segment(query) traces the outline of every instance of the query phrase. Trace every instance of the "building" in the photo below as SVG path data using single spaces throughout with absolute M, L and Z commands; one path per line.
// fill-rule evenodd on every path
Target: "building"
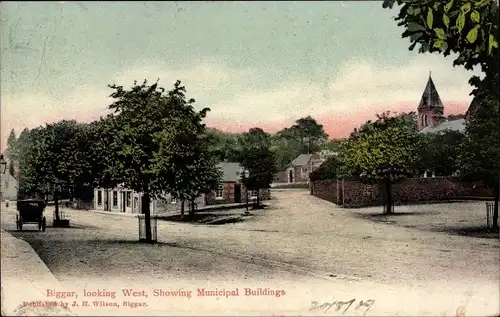
M 17 200 L 18 190 L 19 187 L 18 180 L 15 175 L 11 174 L 9 170 L 9 168 L 7 168 L 4 173 L 0 173 L 0 189 L 1 187 L 0 196 L 0 200 L 3 201 L 7 200 L 12 201 L 13 201 Z
M 316 153 L 314 154 L 301 154 L 291 162 L 287 169 L 281 173 L 281 180 L 287 183 L 309 183 L 309 174 L 318 167 L 324 162 L 325 158 Z
M 223 175 L 218 189 L 210 193 L 201 195 L 195 201 L 196 208 L 203 207 L 209 205 L 240 203 L 245 202 L 247 198 L 245 188 L 241 181 L 242 168 L 239 163 L 222 162 L 217 165 L 222 171 Z M 94 209 L 99 210 L 141 214 L 141 202 L 142 194 L 126 188 L 122 186 L 117 186 L 116 188 L 108 189 L 99 188 L 94 190 Z M 152 214 L 156 214 L 180 210 L 182 203 L 168 194 L 164 194 L 161 200 L 152 200 L 150 209 Z M 260 189 L 260 199 L 265 200 L 269 199 L 270 195 L 269 189 Z M 257 198 L 258 191 L 248 191 L 248 198 L 250 201 Z M 188 209 L 188 205 L 186 201 L 185 206 L 186 212 Z
M 239 163 L 231 162 L 222 162 L 217 165 L 222 172 L 222 179 L 217 190 L 205 195 L 204 200 L 205 205 L 210 205 L 225 204 L 246 202 L 247 198 L 250 201 L 256 199 L 258 195 L 260 200 L 266 200 L 270 199 L 270 190 L 266 188 L 258 190 L 253 190 L 247 191 L 245 187 L 241 182 L 242 174 L 244 169 Z
M 142 194 L 126 188 L 122 186 L 118 186 L 114 188 L 108 189 L 99 188 L 94 190 L 94 209 L 97 210 L 134 213 L 139 214 L 141 213 L 141 202 Z M 156 210 L 154 201 L 150 207 L 151 213 L 154 214 Z
M 458 131 L 462 132 L 465 131 L 465 119 L 462 118 L 454 120 L 447 120 L 444 116 L 444 106 L 430 74 L 428 81 L 424 90 L 419 104 L 417 108 L 418 119 L 417 126 L 418 133 L 436 133 L 441 131 L 450 130 Z

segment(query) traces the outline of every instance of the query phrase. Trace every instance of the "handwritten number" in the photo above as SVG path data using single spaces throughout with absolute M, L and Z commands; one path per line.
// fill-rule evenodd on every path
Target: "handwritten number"
M 363 316 L 367 315 L 366 314 L 371 308 L 375 302 L 375 300 L 371 299 L 364 302 L 361 300 L 356 308 L 356 311 L 359 308 L 363 307 L 367 307 L 367 308 L 364 313 Z
M 347 301 L 346 304 L 349 303 L 349 304 L 345 310 L 343 312 L 344 315 L 345 313 L 351 306 L 356 300 L 357 299 L 352 299 L 351 301 Z
M 311 311 L 317 309 L 318 309 L 318 302 L 316 301 L 312 301 L 311 304 L 311 308 L 308 310 Z
M 342 313 L 344 315 L 347 311 L 356 301 L 356 299 L 352 299 L 349 301 L 335 301 L 331 303 L 327 302 L 321 304 L 317 301 L 312 301 L 309 311 L 320 309 L 324 309 L 324 313 L 327 313 L 335 304 L 335 311 L 338 311 L 342 309 L 342 307 L 346 306 Z M 363 314 L 364 317 L 367 312 L 371 309 L 375 302 L 376 301 L 371 299 L 365 301 L 361 300 L 354 310 L 357 310 L 362 307 L 367 307 Z

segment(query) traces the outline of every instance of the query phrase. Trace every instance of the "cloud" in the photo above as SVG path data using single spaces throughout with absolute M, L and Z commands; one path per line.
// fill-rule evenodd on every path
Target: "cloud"
M 304 81 L 281 81 L 272 86 L 260 84 L 266 74 L 254 69 L 230 68 L 214 61 L 205 60 L 192 67 L 179 66 L 175 69 L 167 69 L 157 63 L 147 63 L 129 68 L 110 77 L 108 82 L 129 87 L 136 80 L 147 79 L 154 83 L 159 77 L 161 86 L 169 90 L 179 78 L 188 90 L 188 97 L 194 97 L 198 108 L 211 107 L 207 120 L 207 124 L 226 130 L 243 131 L 258 125 L 271 133 L 291 124 L 300 117 L 311 115 L 323 123 L 331 136 L 345 135 L 377 113 L 387 110 L 415 111 L 430 72 L 445 106 L 454 105 L 455 110 L 463 112 L 470 101 L 468 80 L 473 73 L 460 68 L 452 68 L 452 62 L 438 55 L 418 55 L 404 65 L 378 65 L 375 60 L 345 60 L 338 68 L 325 69 L 322 76 Z M 14 128 L 18 134 L 24 127 L 32 127 L 66 118 L 88 121 L 105 114 L 111 101 L 108 97 L 111 91 L 108 87 L 78 87 L 73 90 L 59 95 L 36 93 L 2 96 L 2 115 L 1 144 L 4 145 L 10 129 Z

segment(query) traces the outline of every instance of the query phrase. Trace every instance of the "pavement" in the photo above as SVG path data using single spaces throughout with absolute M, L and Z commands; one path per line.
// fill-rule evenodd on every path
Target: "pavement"
M 14 237 L 1 229 L 1 308 L 2 316 L 76 316 L 70 309 L 55 304 L 56 299 L 48 299 L 46 295 L 48 289 L 61 289 L 59 282 L 50 271 L 31 246 L 26 241 Z

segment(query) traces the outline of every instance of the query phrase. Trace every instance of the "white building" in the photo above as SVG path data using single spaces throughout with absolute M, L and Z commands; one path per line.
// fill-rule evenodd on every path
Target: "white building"
M 117 186 L 117 187 L 110 189 L 99 188 L 94 190 L 94 209 L 97 210 L 122 212 L 141 214 L 141 202 L 142 194 L 126 188 L 122 186 Z M 151 214 L 155 214 L 156 210 L 155 206 L 156 202 L 152 199 L 150 207 Z
M 12 201 L 17 200 L 18 188 L 18 181 L 15 176 L 10 173 L 8 169 L 4 173 L 0 173 L 0 200 L 3 201 L 8 200 Z

